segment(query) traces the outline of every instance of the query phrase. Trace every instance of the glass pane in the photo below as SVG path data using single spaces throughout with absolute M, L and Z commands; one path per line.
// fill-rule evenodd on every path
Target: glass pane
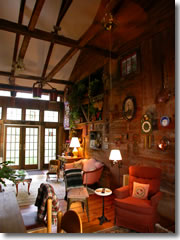
M 50 160 L 56 159 L 56 129 L 54 128 L 46 128 L 45 131 L 45 145 L 44 143 L 45 147 L 44 154 L 45 158 L 44 161 L 47 165 L 48 164 Z
M 18 108 L 7 108 L 7 120 L 21 120 L 22 118 L 22 109 Z
M 25 120 L 30 121 L 39 121 L 39 113 L 40 111 L 39 110 L 27 109 L 26 110 Z
M 37 142 L 38 137 L 37 136 L 38 132 L 38 128 L 26 128 L 26 135 L 25 142 L 26 140 L 25 145 L 26 146 L 25 153 L 25 163 L 26 165 L 30 165 L 37 164 L 38 162 L 38 157 L 37 159 L 38 153 L 38 140 Z M 28 137 L 27 135 L 28 133 Z
M 58 112 L 56 111 L 44 111 L 44 121 L 47 122 L 58 122 Z
M 12 127 L 7 127 L 7 131 L 6 144 L 6 161 L 10 161 L 15 162 L 10 165 L 19 165 L 19 151 L 20 133 L 20 128 Z

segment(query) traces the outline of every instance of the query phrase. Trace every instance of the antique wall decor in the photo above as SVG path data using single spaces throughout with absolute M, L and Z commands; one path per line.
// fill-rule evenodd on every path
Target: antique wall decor
M 151 148 L 152 142 L 152 138 L 151 134 L 152 130 L 152 120 L 149 115 L 145 114 L 144 114 L 141 121 L 141 129 L 143 134 L 145 134 L 144 143 L 144 147 L 146 148 L 148 148 L 146 147 Z
M 123 117 L 127 120 L 132 120 L 135 114 L 136 110 L 136 101 L 135 97 L 131 96 L 127 96 L 124 100 L 123 105 Z
M 162 116 L 160 120 L 160 122 L 161 126 L 166 127 L 168 126 L 170 122 L 170 118 L 167 116 Z
M 158 148 L 163 151 L 167 150 L 168 147 L 170 143 L 170 140 L 166 137 L 165 136 L 161 138 L 159 143 L 158 144 Z

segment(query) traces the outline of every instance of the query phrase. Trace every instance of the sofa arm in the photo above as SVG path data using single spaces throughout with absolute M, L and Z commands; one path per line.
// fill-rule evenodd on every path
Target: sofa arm
M 157 206 L 159 202 L 162 197 L 162 192 L 157 192 L 156 194 L 151 197 L 151 204 L 153 207 L 157 207 Z
M 115 197 L 115 198 L 119 198 L 120 199 L 125 198 L 129 196 L 129 186 L 128 185 L 126 186 L 115 189 L 113 193 L 114 193 Z
M 64 166 L 64 170 L 73 168 L 73 163 L 65 163 Z
M 101 167 L 92 171 L 83 171 L 83 184 L 90 185 L 95 183 L 98 182 L 101 176 L 104 166 Z

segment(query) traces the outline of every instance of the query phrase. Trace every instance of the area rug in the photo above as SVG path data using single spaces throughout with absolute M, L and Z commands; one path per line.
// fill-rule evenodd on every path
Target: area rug
M 95 232 L 96 233 L 137 233 L 136 231 L 128 229 L 123 227 L 113 226 L 113 227 L 106 229 Z M 155 227 L 155 233 L 173 233 L 167 229 L 163 227 L 159 224 L 156 224 Z
M 64 199 L 65 193 L 65 184 L 62 178 L 57 183 L 56 179 L 48 180 L 50 181 L 46 182 L 46 175 L 33 175 L 31 176 L 32 180 L 30 187 L 30 196 L 28 193 L 28 188 L 27 183 L 20 183 L 18 187 L 18 192 L 17 201 L 20 207 L 21 206 L 30 205 L 35 203 L 36 197 L 37 197 L 38 189 L 41 183 L 47 183 L 52 185 L 58 198 L 60 199 Z M 6 188 L 5 186 L 4 189 L 6 191 L 13 191 L 16 195 L 16 186 L 12 184 L 13 183 L 8 181 L 7 184 Z

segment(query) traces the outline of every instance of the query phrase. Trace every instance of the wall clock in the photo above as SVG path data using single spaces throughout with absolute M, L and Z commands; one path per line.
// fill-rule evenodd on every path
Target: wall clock
M 134 115 L 135 115 L 136 107 L 136 102 L 135 97 L 129 96 L 127 97 L 126 97 L 123 103 L 123 115 L 125 119 L 129 120 L 133 119 Z

